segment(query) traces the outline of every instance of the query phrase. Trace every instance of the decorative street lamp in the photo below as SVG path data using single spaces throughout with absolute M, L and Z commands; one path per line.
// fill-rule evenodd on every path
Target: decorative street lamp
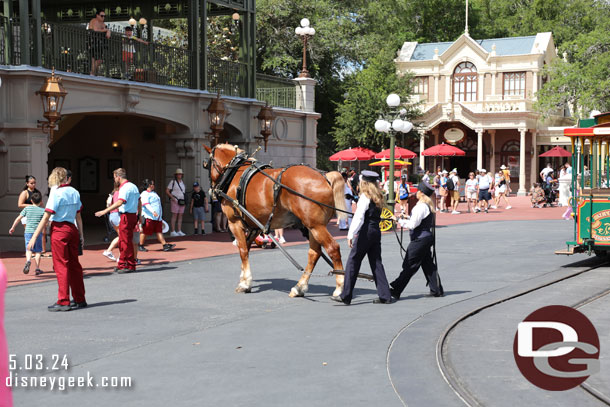
M 226 117 L 227 111 L 223 101 L 220 97 L 220 92 L 217 93 L 217 98 L 213 100 L 208 107 L 207 110 L 209 117 L 210 124 L 211 134 L 214 140 L 213 143 L 214 146 L 218 144 L 220 140 L 220 135 L 224 128 L 224 122 Z
M 313 36 L 315 33 L 315 29 L 310 26 L 310 22 L 307 18 L 303 18 L 300 22 L 300 27 L 295 28 L 295 34 L 301 36 L 303 40 L 303 65 L 302 70 L 298 77 L 301 78 L 309 78 L 310 76 L 308 71 L 306 67 L 306 51 L 308 38 Z
M 392 93 L 386 97 L 386 102 L 390 110 L 384 117 L 382 115 L 375 123 L 375 129 L 380 132 L 389 134 L 390 140 L 389 186 L 388 190 L 389 194 L 388 205 L 392 206 L 392 211 L 395 203 L 394 194 L 394 171 L 395 149 L 395 137 L 397 132 L 408 133 L 413 129 L 413 124 L 406 120 L 406 109 L 395 110 L 400 106 L 400 97 L 396 94 Z
M 267 147 L 268 139 L 272 133 L 272 128 L 274 117 L 273 110 L 268 103 L 262 107 L 259 113 L 256 117 L 259 121 L 260 128 L 260 132 L 261 136 L 254 137 L 256 138 L 254 139 L 263 140 L 264 144 L 264 151 L 267 152 Z
M 61 81 L 61 77 L 54 75 L 54 68 L 50 77 L 46 78 L 44 83 L 40 90 L 35 93 L 39 96 L 40 94 L 43 107 L 43 115 L 48 121 L 38 121 L 38 127 L 40 127 L 44 133 L 48 133 L 50 136 L 50 143 L 52 140 L 56 125 L 56 124 L 61 118 L 61 112 L 67 92 L 62 85 Z

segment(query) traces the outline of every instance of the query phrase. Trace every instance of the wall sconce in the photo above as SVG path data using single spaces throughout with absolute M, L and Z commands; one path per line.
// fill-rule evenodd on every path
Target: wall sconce
M 220 135 L 224 128 L 224 122 L 226 117 L 227 111 L 223 101 L 220 97 L 220 92 L 218 92 L 216 99 L 213 100 L 208 107 L 207 110 L 209 117 L 211 133 L 206 133 L 212 135 L 213 141 L 213 146 L 217 145 L 220 140 Z
M 61 112 L 67 92 L 62 85 L 60 76 L 55 76 L 53 67 L 51 76 L 45 79 L 44 83 L 40 90 L 35 93 L 39 96 L 40 94 L 43 107 L 43 115 L 48 121 L 38 121 L 38 127 L 42 129 L 43 132 L 50 135 L 50 143 L 53 139 L 53 136 L 57 122 L 61 119 Z
M 261 107 L 260 111 L 256 117 L 259 121 L 260 131 L 261 136 L 254 137 L 256 138 L 254 139 L 263 140 L 264 144 L 264 150 L 266 153 L 267 147 L 268 139 L 272 133 L 272 127 L 274 119 L 273 109 L 272 109 L 267 102 L 265 106 Z
M 113 141 L 112 144 L 112 148 L 114 152 L 122 152 L 122 147 L 118 141 Z

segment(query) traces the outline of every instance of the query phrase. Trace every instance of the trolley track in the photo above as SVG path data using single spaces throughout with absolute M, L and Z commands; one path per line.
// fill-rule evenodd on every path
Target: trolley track
M 468 406 L 483 406 L 484 404 L 479 401 L 462 383 L 448 356 L 447 345 L 450 334 L 453 333 L 459 324 L 483 311 L 515 299 L 579 276 L 605 266 L 610 266 L 610 259 L 602 261 L 598 264 L 573 273 L 522 291 L 504 298 L 493 301 L 468 312 L 457 319 L 446 328 L 437 341 L 436 350 L 436 355 L 437 365 L 445 382 L 449 385 L 453 392 Z M 610 406 L 610 397 L 604 394 L 594 387 L 584 382 L 580 387 L 583 391 L 606 405 Z M 573 305 L 572 308 L 579 308 L 598 300 L 610 294 L 610 289 L 606 289 L 595 294 Z

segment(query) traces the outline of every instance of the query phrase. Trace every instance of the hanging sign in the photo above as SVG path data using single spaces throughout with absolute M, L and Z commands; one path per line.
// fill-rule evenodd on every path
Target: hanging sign
M 455 127 L 449 129 L 445 131 L 444 136 L 444 137 L 449 143 L 454 144 L 455 144 L 464 139 L 465 135 L 464 131 L 459 128 Z

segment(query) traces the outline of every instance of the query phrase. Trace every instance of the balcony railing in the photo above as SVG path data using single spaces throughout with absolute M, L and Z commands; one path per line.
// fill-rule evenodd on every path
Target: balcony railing
M 41 27 L 41 65 L 46 68 L 89 75 L 92 71 L 93 64 L 99 62 L 96 74 L 103 77 L 136 81 L 187 88 L 193 88 L 193 58 L 190 50 L 153 43 L 145 43 L 127 37 L 121 32 L 112 32 L 110 38 L 106 38 L 104 34 L 86 30 L 82 24 L 69 24 L 43 23 Z M 247 64 L 208 57 L 207 88 L 210 92 L 231 96 L 244 96 L 246 92 L 248 69 Z M 256 74 L 257 82 L 256 98 L 277 107 L 296 108 L 296 89 L 297 85 L 294 81 L 261 74 Z M 31 61 L 23 61 L 21 56 L 20 31 L 19 21 L 0 16 L 0 65 L 36 65 L 33 42 L 31 46 Z M 35 38 L 35 25 L 32 21 L 31 26 L 30 38 Z

